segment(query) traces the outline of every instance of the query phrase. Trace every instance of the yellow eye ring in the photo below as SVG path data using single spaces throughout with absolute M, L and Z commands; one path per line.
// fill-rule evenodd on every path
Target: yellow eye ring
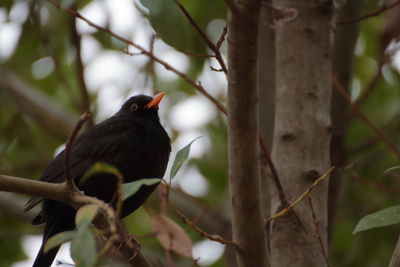
M 137 110 L 139 106 L 135 103 L 134 103 L 130 106 L 130 110 L 132 111 L 136 111 Z

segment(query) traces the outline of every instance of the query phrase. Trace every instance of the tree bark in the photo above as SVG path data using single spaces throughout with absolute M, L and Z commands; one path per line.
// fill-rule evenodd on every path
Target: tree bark
M 276 64 L 277 68 L 276 85 L 276 113 L 272 156 L 289 202 L 293 201 L 310 186 L 313 181 L 327 171 L 330 165 L 329 153 L 330 135 L 330 121 L 332 45 L 332 33 L 333 1 L 321 0 L 317 1 L 301 0 L 274 0 L 275 8 L 293 8 L 297 10 L 297 15 L 292 21 L 278 21 L 276 28 Z M 305 200 L 297 206 L 293 212 L 277 219 L 271 223 L 271 266 L 325 266 L 327 259 L 323 256 L 327 250 L 328 182 L 324 181 L 310 194 L 316 218 L 315 222 L 309 203 Z M 272 197 L 271 214 L 283 207 L 274 193 Z M 317 225 L 321 236 L 318 236 L 316 229 Z
M 355 46 L 359 33 L 359 27 L 356 22 L 337 26 L 334 39 L 333 54 L 333 73 L 346 91 L 351 84 L 353 61 L 353 55 Z M 332 165 L 340 169 L 346 164 L 347 156 L 347 151 L 345 143 L 347 128 L 349 122 L 350 108 L 348 103 L 338 94 L 336 90 L 332 90 L 332 105 L 331 109 L 332 127 L 333 132 L 330 151 L 331 155 Z M 334 226 L 334 220 L 341 190 L 343 172 L 332 173 L 329 183 L 329 211 L 328 216 L 329 218 L 328 237 L 330 237 Z M 337 21 L 348 18 L 359 17 L 361 8 L 364 1 L 360 0 L 348 0 L 341 9 L 338 15 Z
M 228 16 L 228 130 L 229 174 L 232 220 L 233 239 L 239 246 L 237 256 L 238 266 L 267 266 L 266 246 L 262 215 L 261 211 L 258 143 L 257 90 L 257 41 L 260 1 L 256 0 L 238 1 L 231 0 L 227 2 L 229 7 Z

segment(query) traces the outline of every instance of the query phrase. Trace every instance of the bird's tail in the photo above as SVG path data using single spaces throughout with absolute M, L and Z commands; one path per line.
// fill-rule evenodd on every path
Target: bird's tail
M 60 246 L 54 248 L 50 250 L 45 253 L 44 250 L 47 241 L 53 236 L 61 232 L 73 229 L 73 224 L 69 223 L 65 221 L 61 224 L 57 219 L 57 217 L 53 218 L 47 221 L 45 226 L 42 244 L 34 262 L 32 267 L 50 267 L 56 256 L 60 247 Z
M 35 260 L 32 266 L 33 267 L 50 267 L 56 256 L 60 247 L 60 246 L 57 247 L 50 250 L 45 253 L 44 252 L 45 241 L 43 241 L 43 242 Z

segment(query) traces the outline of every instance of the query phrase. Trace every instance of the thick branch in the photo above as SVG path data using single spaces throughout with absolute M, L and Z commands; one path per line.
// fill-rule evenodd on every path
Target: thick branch
M 273 4 L 284 10 L 290 8 L 297 10 L 297 17 L 289 21 L 283 21 L 276 25 L 276 93 L 275 126 L 273 144 L 272 157 L 288 200 L 292 200 L 307 189 L 330 165 L 329 155 L 330 135 L 330 116 L 331 88 L 330 84 L 332 57 L 332 33 L 333 1 L 283 0 L 274 0 Z M 271 266 L 325 266 L 325 260 L 321 252 L 320 242 L 316 236 L 311 234 L 315 232 L 312 213 L 308 204 L 303 202 L 294 207 L 294 213 L 289 213 L 272 221 L 270 225 L 271 247 Z M 315 215 L 320 225 L 322 245 L 327 248 L 327 224 L 328 184 L 325 179 L 311 194 Z M 272 193 L 271 214 L 284 208 L 277 194 Z
M 95 204 L 101 207 L 107 206 L 107 204 L 95 198 L 86 196 L 79 192 L 73 192 L 69 190 L 65 183 L 57 184 L 10 176 L 0 174 L 0 191 L 12 192 L 37 196 L 61 202 L 72 206 L 77 209 L 87 204 Z M 137 248 L 133 242 L 120 242 L 118 250 L 127 258 L 132 266 L 149 266 L 140 253 L 137 252 Z M 106 212 L 102 212 L 98 218 L 94 223 L 100 229 L 110 229 L 109 218 L 108 220 Z M 111 237 L 111 232 L 105 234 L 107 237 Z
M 258 98 L 256 73 L 257 59 L 257 41 L 259 12 L 260 8 L 258 0 L 243 4 L 240 9 L 230 9 L 228 13 L 228 105 L 229 175 L 232 215 L 233 241 L 237 243 L 240 249 L 237 257 L 239 266 L 267 266 L 266 244 L 261 209 L 260 190 L 258 138 L 257 105 Z

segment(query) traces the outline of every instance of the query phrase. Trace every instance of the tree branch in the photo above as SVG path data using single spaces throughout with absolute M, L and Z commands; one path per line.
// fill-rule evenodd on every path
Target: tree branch
M 367 124 L 376 134 L 396 155 L 399 159 L 400 157 L 400 152 L 396 145 L 391 142 L 391 141 L 382 130 L 371 121 L 361 110 L 357 105 L 351 105 L 351 106 L 353 110 L 359 118 Z M 333 79 L 333 83 L 335 88 L 346 101 L 350 104 L 351 104 L 351 100 L 349 96 L 347 94 L 343 87 L 339 82 L 335 76 Z
M 228 71 L 226 67 L 225 63 L 219 50 L 219 47 L 222 43 L 223 39 L 218 42 L 219 46 L 215 45 L 208 37 L 203 31 L 200 27 L 185 8 L 179 1 L 180 0 L 175 0 L 175 2 L 178 6 L 182 12 L 202 38 L 206 43 L 209 48 L 214 54 L 216 59 L 219 63 L 223 72 L 224 72 L 226 75 Z M 224 27 L 224 32 L 226 32 L 225 28 Z M 224 35 L 223 33 L 222 37 L 222 39 Z
M 90 99 L 88 89 L 85 81 L 84 72 L 84 67 L 82 59 L 81 50 L 81 37 L 78 32 L 76 26 L 76 21 L 77 21 L 75 17 L 72 17 L 70 22 L 71 28 L 72 41 L 74 46 L 75 46 L 76 52 L 76 66 L 77 78 L 80 89 L 82 102 L 80 106 L 81 106 L 81 112 L 86 112 L 84 111 L 90 110 Z M 90 126 L 94 125 L 94 122 L 92 117 L 88 117 L 88 122 Z M 76 6 L 76 4 L 73 5 Z
M 257 64 L 257 41 L 260 6 L 259 0 L 241 4 L 240 10 L 229 8 L 228 13 L 228 112 L 228 134 L 229 178 L 231 205 L 233 240 L 240 248 L 237 254 L 238 266 L 267 266 L 267 251 L 263 223 L 262 219 L 259 162 L 259 155 L 257 111 L 258 107 L 257 78 L 256 68 Z
M 379 9 L 371 13 L 363 15 L 358 17 L 347 19 L 342 20 L 337 22 L 336 24 L 339 25 L 341 25 L 349 23 L 356 23 L 362 21 L 362 20 L 377 16 L 379 16 L 384 12 L 400 4 L 400 0 L 398 0 L 391 4 L 385 5 L 384 5 Z
M 139 50 L 144 54 L 149 57 L 163 66 L 168 70 L 173 72 L 184 80 L 202 94 L 217 106 L 218 109 L 225 114 L 227 113 L 226 108 L 215 98 L 205 90 L 203 86 L 199 83 L 197 83 L 190 78 L 185 73 L 181 72 L 171 65 L 165 61 L 157 57 L 152 53 L 141 46 L 113 32 L 108 29 L 103 27 L 96 24 L 84 17 L 78 12 L 74 10 L 62 7 L 61 5 L 53 0 L 46 0 L 52 4 L 56 7 L 71 15 L 84 21 L 90 25 L 98 30 L 105 32 L 117 39 L 134 47 Z
M 87 196 L 78 191 L 77 192 L 69 190 L 66 183 L 50 183 L 0 174 L 0 191 L 12 192 L 37 196 L 53 200 L 64 203 L 73 207 L 76 209 L 88 204 L 94 204 L 100 207 L 101 213 L 93 223 L 100 229 L 110 229 L 105 234 L 106 237 L 111 238 L 115 234 L 112 230 L 114 226 L 109 223 L 120 219 L 115 216 L 113 209 L 106 203 L 96 198 Z M 136 241 L 120 242 L 119 237 L 116 241 L 118 249 L 128 260 L 132 266 L 149 266 L 148 264 L 137 250 Z M 120 233 L 125 230 L 119 226 L 120 224 L 116 223 L 116 232 Z
M 329 262 L 327 253 L 323 242 L 321 236 L 320 230 L 319 223 L 317 220 L 312 202 L 312 201 L 309 195 L 308 197 L 308 201 L 312 214 L 313 220 L 316 230 L 316 234 L 318 238 L 320 244 L 321 250 L 321 252 L 325 260 L 326 265 L 329 267 Z
M 71 174 L 70 167 L 70 155 L 72 151 L 74 141 L 79 131 L 86 120 L 92 116 L 93 115 L 89 112 L 91 111 L 86 111 L 80 118 L 79 120 L 73 129 L 67 140 L 65 148 L 64 159 L 64 170 L 66 178 L 66 183 L 69 189 L 69 190 L 74 191 L 78 191 L 78 190 L 74 182 L 74 180 Z

